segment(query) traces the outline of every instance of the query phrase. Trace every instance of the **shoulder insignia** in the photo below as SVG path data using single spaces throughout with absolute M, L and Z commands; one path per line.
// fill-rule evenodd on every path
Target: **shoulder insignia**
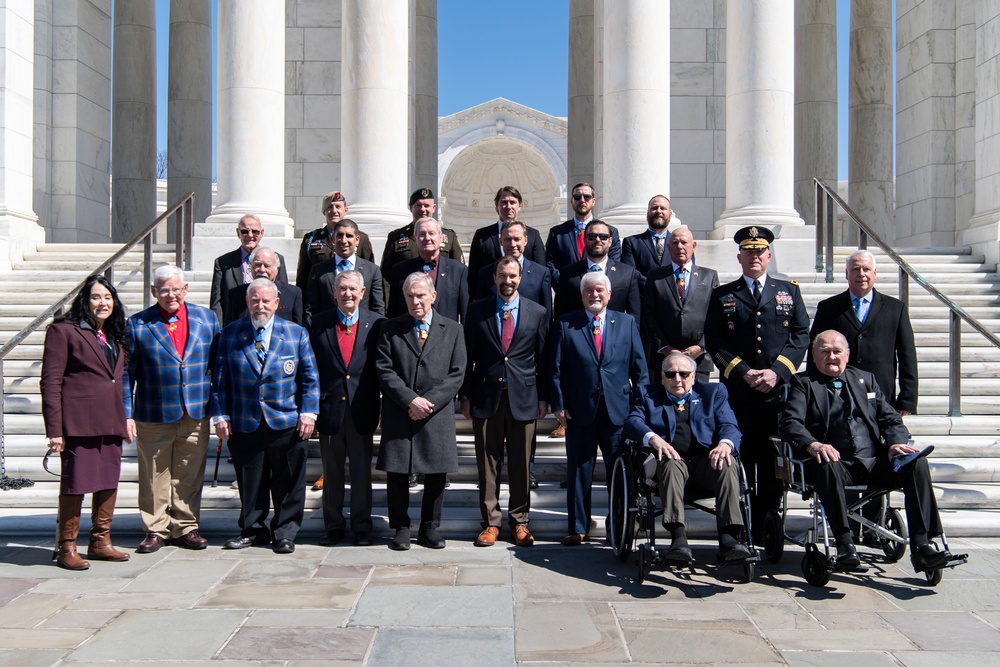
M 794 280 L 789 280 L 790 284 L 794 286 L 798 286 L 799 284 L 798 282 Z
M 718 289 L 723 286 L 720 284 L 713 286 L 713 290 Z

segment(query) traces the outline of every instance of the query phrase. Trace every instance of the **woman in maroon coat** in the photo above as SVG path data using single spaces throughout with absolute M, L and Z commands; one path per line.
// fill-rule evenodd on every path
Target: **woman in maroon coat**
M 90 564 L 77 553 L 76 543 L 84 494 L 92 493 L 92 525 L 87 557 L 96 560 L 125 561 L 130 556 L 113 548 L 109 536 L 120 474 L 123 438 L 128 440 L 122 393 L 122 378 L 125 361 L 126 318 L 123 307 L 114 288 L 103 276 L 89 277 L 73 302 L 69 313 L 51 323 L 46 334 L 40 383 L 44 421 L 50 449 L 60 453 L 62 470 L 58 514 L 58 541 L 56 560 L 61 567 L 72 570 L 86 570 Z

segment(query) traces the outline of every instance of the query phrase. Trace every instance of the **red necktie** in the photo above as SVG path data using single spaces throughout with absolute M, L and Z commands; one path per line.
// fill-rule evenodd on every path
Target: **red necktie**
M 584 256 L 584 250 L 585 246 L 584 239 L 584 229 L 577 229 L 577 242 L 578 256 L 582 259 Z
M 600 316 L 595 316 L 593 322 L 593 331 L 595 347 L 599 356 L 602 356 L 602 343 L 601 320 Z
M 512 342 L 514 334 L 514 318 L 510 310 L 502 310 L 501 321 L 501 341 L 504 351 L 508 351 Z
M 347 332 L 348 326 L 343 323 L 338 323 L 337 328 L 338 341 L 341 353 L 345 363 L 345 367 L 349 367 L 353 352 L 354 342 L 356 337 L 353 330 L 356 328 L 356 323 L 351 326 L 352 331 L 349 335 Z

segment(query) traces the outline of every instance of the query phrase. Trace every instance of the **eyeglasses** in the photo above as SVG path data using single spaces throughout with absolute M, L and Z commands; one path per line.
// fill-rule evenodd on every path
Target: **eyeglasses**
M 243 236 L 250 235 L 257 237 L 261 236 L 264 232 L 261 230 L 252 230 L 244 228 L 239 228 L 238 233 Z
M 585 238 L 589 241 L 596 241 L 594 240 L 606 241 L 612 238 L 611 234 L 603 233 L 588 233 Z
M 686 379 L 692 375 L 693 371 L 663 371 L 662 375 L 669 379 L 675 379 L 679 375 L 682 379 Z
M 162 288 L 157 290 L 157 294 L 162 297 L 173 296 L 178 296 L 182 294 L 185 288 Z
M 587 194 L 573 193 L 572 197 L 574 201 L 589 201 L 594 199 L 594 195 Z

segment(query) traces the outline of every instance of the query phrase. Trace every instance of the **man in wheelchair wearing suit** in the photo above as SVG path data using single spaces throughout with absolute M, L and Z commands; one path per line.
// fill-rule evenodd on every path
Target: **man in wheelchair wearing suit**
M 780 420 L 780 435 L 801 454 L 809 458 L 806 469 L 820 499 L 837 546 L 837 570 L 857 569 L 861 564 L 849 526 L 844 487 L 853 484 L 870 484 L 903 489 L 913 565 L 918 572 L 940 568 L 955 558 L 945 549 L 939 552 L 929 541 L 943 533 L 926 457 L 919 457 L 898 471 L 893 468 L 892 457 L 916 453 L 918 449 L 908 445 L 909 434 L 898 412 L 891 407 L 872 374 L 847 366 L 850 352 L 846 338 L 834 329 L 818 334 L 811 345 L 815 367 L 792 377 L 787 404 Z
M 663 506 L 663 524 L 671 536 L 671 545 L 662 558 L 671 564 L 685 565 L 694 559 L 686 537 L 684 510 L 685 489 L 689 483 L 696 489 L 713 490 L 716 500 L 721 563 L 745 560 L 751 556 L 749 548 L 740 542 L 744 521 L 740 506 L 740 479 L 739 462 L 733 456 L 738 453 L 741 435 L 724 385 L 696 380 L 697 362 L 680 352 L 670 352 L 662 362 L 661 384 L 648 384 L 638 388 L 638 399 L 626 421 L 625 430 L 629 437 L 654 451 L 657 461 L 656 477 Z

